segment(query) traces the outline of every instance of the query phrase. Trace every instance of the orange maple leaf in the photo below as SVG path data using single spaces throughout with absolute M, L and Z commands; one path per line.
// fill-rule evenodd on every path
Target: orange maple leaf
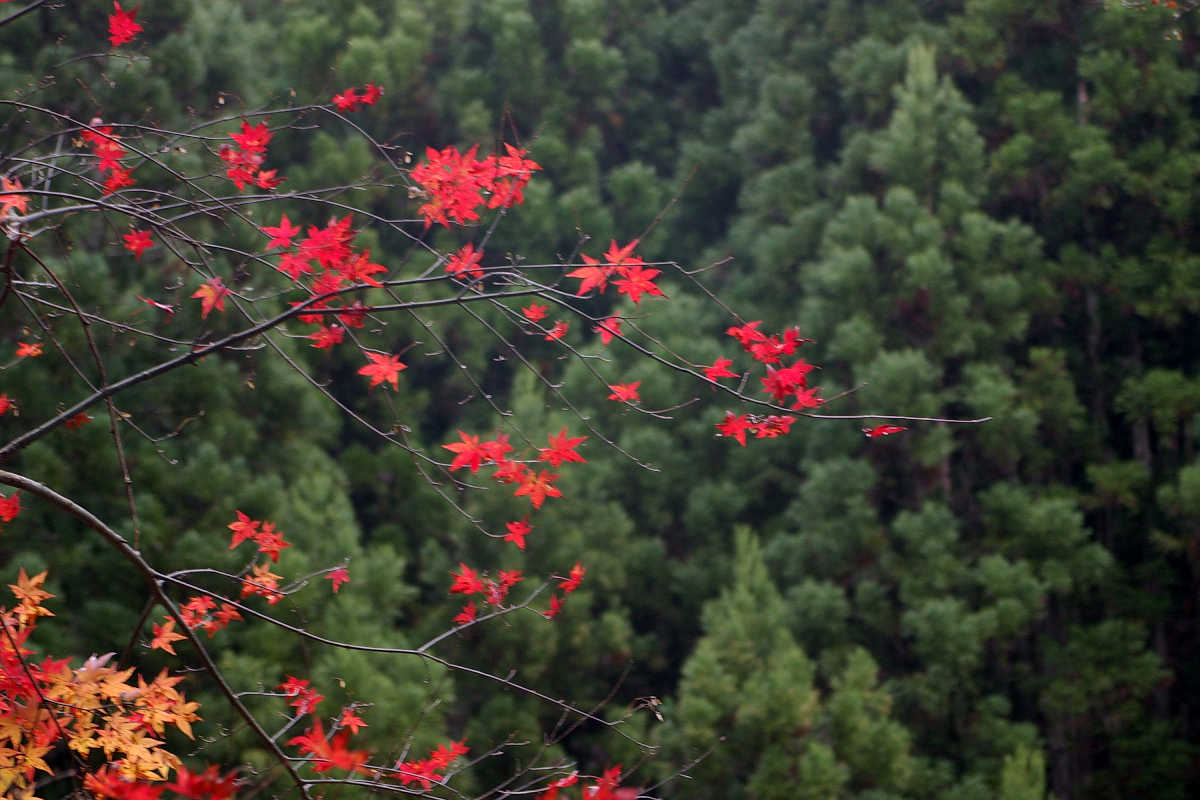
M 9 179 L 5 177 L 0 177 L 0 217 L 7 216 L 10 208 L 18 214 L 27 214 L 28 196 L 16 193 L 23 188 L 19 179 Z
M 224 286 L 219 276 L 215 276 L 198 288 L 190 297 L 195 298 L 200 298 L 202 306 L 202 319 L 206 319 L 214 308 L 219 311 L 225 311 L 224 299 L 231 294 L 230 290 Z
M 172 618 L 167 618 L 163 624 L 154 623 L 153 627 L 154 635 L 150 645 L 151 649 L 161 649 L 173 655 L 178 655 L 171 644 L 175 641 L 185 640 L 186 637 L 178 633 L 174 632 L 175 620 Z

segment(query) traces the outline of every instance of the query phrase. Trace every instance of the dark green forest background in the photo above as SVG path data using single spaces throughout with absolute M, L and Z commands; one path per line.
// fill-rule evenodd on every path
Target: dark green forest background
M 641 245 L 641 256 L 712 268 L 703 280 L 728 303 L 772 330 L 799 325 L 827 397 L 867 382 L 830 411 L 994 418 L 979 427 L 913 423 L 903 435 L 868 442 L 855 421 L 802 421 L 790 437 L 741 447 L 713 436 L 713 408 L 658 426 L 596 398 L 581 364 L 561 365 L 549 343 L 530 345 L 613 440 L 662 468 L 644 471 L 605 447 L 585 447 L 589 464 L 560 483 L 570 502 L 546 505 L 525 555 L 470 528 L 424 481 L 404 452 L 380 448 L 269 353 L 236 353 L 176 372 L 121 401 L 153 430 L 184 429 L 159 445 L 130 439 L 146 552 L 167 565 L 238 567 L 221 534 L 236 507 L 275 521 L 295 543 L 278 565 L 290 575 L 351 559 L 352 580 L 337 598 L 311 596 L 293 613 L 313 630 L 403 647 L 449 626 L 448 573 L 463 559 L 545 574 L 581 558 L 589 576 L 560 621 L 520 620 L 473 628 L 446 651 L 587 707 L 620 685 L 604 712 L 662 747 L 647 764 L 628 741 L 586 727 L 559 749 L 588 770 L 623 761 L 634 785 L 661 781 L 705 751 L 709 756 L 658 791 L 666 798 L 920 800 L 1186 798 L 1200 793 L 1200 493 L 1199 430 L 1200 11 L 1061 0 L 763 0 L 321 0 L 167 0 L 146 4 L 135 59 L 70 59 L 104 32 L 104 3 L 68 3 L 0 30 L 0 88 L 70 115 L 173 126 L 271 104 L 317 101 L 371 80 L 387 88 L 380 106 L 358 120 L 376 136 L 407 148 L 518 140 L 544 168 L 488 246 L 535 263 L 567 260 L 584 234 L 588 253 L 639 235 L 674 196 L 679 200 Z M 552 707 L 414 662 L 310 649 L 283 633 L 237 625 L 222 633 L 221 666 L 244 688 L 303 674 L 328 694 L 371 700 L 364 740 L 383 750 L 411 730 L 419 747 L 463 735 L 476 753 L 507 738 L 540 739 L 558 720 Z M 145 594 L 106 547 L 47 507 L 33 505 L 0 541 L 2 573 L 48 568 L 64 614 L 43 624 L 41 647 L 61 655 L 122 649 Z M 160 296 L 179 274 L 161 247 L 137 263 L 105 256 L 122 231 L 82 222 L 56 256 L 80 303 L 135 314 L 138 293 Z M 112 520 L 128 517 L 104 423 L 30 446 L 12 466 Z M 425 448 L 498 424 L 451 364 L 415 359 L 396 398 Z M 555 430 L 571 421 L 529 375 L 498 369 L 488 337 L 448 328 L 447 344 L 481 375 L 526 431 Z M 278 136 L 270 157 L 294 187 L 354 180 L 371 169 L 367 148 L 335 131 Z M 734 354 L 724 312 L 671 282 L 650 327 L 698 359 Z M 34 419 L 83 392 L 49 363 L 0 375 Z M 611 367 L 660 408 L 691 396 L 696 387 L 614 345 Z M 292 353 L 325 380 L 354 383 L 356 367 L 298 341 Z M 234 734 L 201 746 L 204 760 L 266 763 L 249 738 Z M 521 758 L 519 750 L 456 780 L 465 792 L 493 785 Z M 408 197 L 366 192 L 351 200 L 390 218 L 416 215 Z M 108 332 L 109 374 L 126 374 L 152 362 Z M 11 301 L 0 321 L 7 349 L 32 322 Z M 400 263 L 406 243 L 368 232 L 375 261 Z M 27 142 L 21 118 L 0 119 L 0 156 Z M 434 243 L 453 248 L 478 232 L 435 230 Z M 220 719 L 220 697 L 196 684 L 207 718 Z M 491 492 L 468 500 L 479 514 L 504 499 Z M 638 706 L 658 696 L 664 722 Z M 1 418 L 0 435 L 16 435 L 21 421 Z M 397 323 L 397 346 L 418 335 Z M 359 391 L 362 410 L 384 401 Z

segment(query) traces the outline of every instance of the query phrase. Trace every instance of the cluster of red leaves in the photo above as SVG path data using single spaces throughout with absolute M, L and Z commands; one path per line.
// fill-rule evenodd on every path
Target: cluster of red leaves
M 495 465 L 493 478 L 502 484 L 515 484 L 514 497 L 527 497 L 534 509 L 540 509 L 547 497 L 562 497 L 562 492 L 554 484 L 560 476 L 547 470 L 534 470 L 525 462 L 509 457 L 514 449 L 505 434 L 498 434 L 495 439 L 487 440 L 459 431 L 460 441 L 444 444 L 443 448 L 456 454 L 448 467 L 452 472 L 465 467 L 475 474 L 484 465 Z M 454 578 L 451 593 L 482 594 L 490 604 L 500 606 L 512 585 L 521 580 L 520 573 L 501 570 L 495 580 L 481 578 L 477 572 L 464 564 L 460 564 L 460 573 L 451 573 Z M 570 437 L 565 427 L 557 434 L 548 434 L 548 447 L 538 448 L 536 463 L 545 463 L 556 469 L 567 463 L 588 463 L 577 449 L 588 437 Z M 510 541 L 523 551 L 526 546 L 525 538 L 533 529 L 527 518 L 506 523 L 505 541 Z M 577 588 L 583 577 L 584 570 L 578 562 L 560 586 L 565 595 Z M 459 625 L 474 621 L 479 611 L 473 602 L 468 602 L 454 621 Z M 553 595 L 547 617 L 558 615 L 562 605 L 561 597 Z
M 481 578 L 478 573 L 464 563 L 460 563 L 460 573 L 450 573 L 455 578 L 449 592 L 465 594 L 469 596 L 477 593 L 483 595 L 485 601 L 498 608 L 502 606 L 509 590 L 524 578 L 519 570 L 510 571 L 500 570 L 496 578 Z M 461 611 L 454 619 L 455 625 L 462 625 L 473 621 L 477 618 L 478 609 L 472 600 L 462 607 Z
M 228 549 L 233 549 L 248 540 L 254 541 L 258 546 L 258 551 L 268 556 L 273 562 L 278 562 L 280 551 L 292 546 L 284 540 L 282 531 L 278 531 L 272 522 L 255 520 L 237 509 L 235 520 L 227 525 L 228 529 L 232 531 L 231 542 Z
M 241 596 L 244 597 L 257 595 L 265 597 L 270 605 L 274 605 L 283 599 L 284 595 L 279 589 L 279 584 L 283 577 L 273 573 L 267 563 L 259 564 L 252 566 L 249 575 L 242 578 L 242 585 Z
M 134 20 L 141 7 L 128 11 L 124 10 L 118 1 L 114 0 L 114 11 L 108 16 L 109 36 L 112 47 L 118 47 L 133 40 L 135 36 L 143 30 L 142 26 Z
M 83 787 L 97 797 L 115 800 L 157 800 L 165 790 L 169 790 L 194 800 L 232 800 L 237 787 L 237 775 L 233 770 L 223 777 L 215 765 L 209 767 L 201 773 L 192 773 L 180 764 L 174 782 L 162 784 L 129 781 L 104 766 L 87 776 Z
M 24 188 L 18 178 L 11 179 L 0 175 L 0 218 L 4 217 L 9 215 L 9 208 L 16 214 L 26 214 L 28 207 L 28 196 L 18 193 Z
M 301 715 L 312 713 L 324 698 L 311 686 L 308 680 L 295 678 L 294 676 L 288 675 L 283 683 L 276 687 L 287 697 L 293 698 L 288 704 L 297 709 L 296 714 Z
M 418 781 L 424 790 L 429 790 L 433 783 L 441 783 L 445 778 L 442 774 L 458 758 L 467 754 L 469 749 L 463 740 L 439 746 L 430 752 L 427 758 L 415 761 L 398 761 L 395 766 L 399 780 L 405 786 Z
M 783 366 L 783 358 L 792 356 L 804 343 L 812 341 L 801 336 L 797 328 L 788 328 L 780 335 L 769 335 L 759 330 L 760 320 L 729 327 L 725 333 L 737 340 L 746 352 L 766 367 L 766 375 L 761 378 L 763 389 L 776 404 L 785 404 L 790 398 L 793 411 L 819 407 L 823 402 L 820 387 L 808 387 L 807 376 L 815 367 L 800 358 L 787 366 Z M 716 425 L 719 436 L 730 438 L 745 446 L 748 433 L 757 438 L 774 438 L 788 434 L 795 419 L 792 415 L 770 415 L 765 417 L 747 414 L 737 415 L 726 411 L 726 417 Z M 706 378 L 714 383 L 722 378 L 742 378 L 741 374 L 728 369 L 733 365 L 733 359 L 722 357 L 703 369 Z
M 579 561 L 570 570 L 568 577 L 560 580 L 558 588 L 565 595 L 573 593 L 581 584 L 586 571 Z M 550 607 L 543 615 L 548 619 L 553 619 L 561 612 L 563 605 L 562 596 L 556 593 L 551 596 Z
M 339 111 L 357 111 L 364 105 L 372 105 L 383 95 L 383 89 L 369 82 L 362 90 L 360 95 L 358 88 L 348 88 L 333 97 L 332 102 Z
M 34 660 L 34 652 L 25 646 L 40 617 L 54 615 L 41 604 L 53 596 L 42 588 L 47 573 L 29 576 L 21 569 L 17 584 L 9 586 L 18 603 L 12 608 L 0 608 L 0 704 L 0 796 L 31 797 L 36 772 L 53 773 L 44 756 L 62 744 L 86 760 L 94 750 L 103 754 L 105 764 L 86 779 L 85 787 L 98 796 L 117 798 L 156 798 L 165 788 L 195 800 L 233 797 L 233 776 L 222 778 L 208 772 L 206 781 L 194 780 L 180 765 L 179 759 L 162 747 L 166 726 L 173 726 L 190 738 L 198 704 L 188 701 L 176 687 L 183 678 L 169 676 L 165 670 L 148 683 L 139 675 L 133 685 L 134 670 L 109 666 L 113 655 L 93 656 L 78 668 L 71 668 L 68 661 L 49 658 Z M 171 770 L 177 770 L 177 782 L 167 785 Z
M 322 228 L 310 224 L 306 236 L 296 241 L 302 229 L 282 214 L 279 226 L 264 226 L 261 231 L 271 238 L 266 248 L 286 248 L 287 252 L 281 253 L 277 268 L 315 298 L 358 285 L 383 287 L 375 275 L 387 272 L 387 267 L 370 261 L 370 250 L 355 250 L 353 246 L 356 233 L 351 227 L 351 217 L 333 218 Z M 359 302 L 346 306 L 334 304 L 328 298 L 310 301 L 302 313 L 296 315 L 299 323 L 319 326 L 309 337 L 317 349 L 328 349 L 344 340 L 346 328 L 359 328 L 363 326 L 368 308 Z M 366 353 L 372 363 L 358 372 L 372 378 L 371 387 L 386 381 L 398 388 L 396 374 L 405 367 L 396 356 Z M 336 314 L 312 313 L 336 309 Z M 326 324 L 332 317 L 339 321 Z
M 535 509 L 540 509 L 547 497 L 562 497 L 561 491 L 552 485 L 560 476 L 545 470 L 535 471 L 524 462 L 511 459 L 508 454 L 514 451 L 505 434 L 500 434 L 493 440 L 481 441 L 479 436 L 473 436 L 459 430 L 460 441 L 442 445 L 444 448 L 456 454 L 448 468 L 452 471 L 465 467 L 474 473 L 486 464 L 493 464 L 497 467 L 492 477 L 501 483 L 518 485 L 513 496 L 526 496 Z M 540 449 L 538 461 L 546 461 L 556 468 L 566 461 L 587 463 L 574 449 L 588 437 L 567 438 L 565 427 L 556 438 L 553 434 L 548 437 L 550 447 Z
M 365 750 L 353 750 L 348 747 L 348 741 L 351 734 L 351 730 L 343 730 L 331 736 L 326 736 L 320 719 L 314 719 L 311 725 L 304 733 L 289 740 L 286 744 L 299 747 L 300 751 L 312 761 L 312 769 L 316 772 L 321 773 L 336 769 L 371 775 L 376 773 L 365 766 L 370 754 Z
M 222 602 L 218 608 L 216 601 L 207 595 L 197 595 L 189 598 L 179 609 L 179 616 L 187 627 L 194 631 L 198 628 L 209 634 L 209 638 L 233 621 L 242 619 L 236 608 L 227 602 Z M 152 650 L 156 646 L 173 653 L 170 643 L 181 637 L 169 629 L 174 627 L 176 621 L 168 617 L 162 627 L 154 626 L 155 637 L 150 644 Z M 164 639 L 168 643 L 164 646 L 159 643 Z
M 224 145 L 219 152 L 219 156 L 226 165 L 226 176 L 233 181 L 240 193 L 249 184 L 264 190 L 274 189 L 285 179 L 277 175 L 277 169 L 265 170 L 261 169 L 266 157 L 266 150 L 272 134 L 265 122 L 251 127 L 247 121 L 241 120 L 241 132 L 235 132 L 228 134 L 235 141 L 235 146 Z
M 479 219 L 478 208 L 485 206 L 490 209 L 508 208 L 523 202 L 523 189 L 530 179 L 532 172 L 541 169 L 540 165 L 525 157 L 527 151 L 505 143 L 506 156 L 490 155 L 481 160 L 476 158 L 478 145 L 472 146 L 465 154 L 452 146 L 439 150 L 426 148 L 426 161 L 412 170 L 411 178 L 423 189 L 427 202 L 418 209 L 427 227 L 436 222 L 448 227 L 451 220 L 460 224 Z
M 122 188 L 136 184 L 131 175 L 131 171 L 120 163 L 120 159 L 127 155 L 127 151 L 119 144 L 120 137 L 114 134 L 111 126 L 101 125 L 99 118 L 91 122 L 91 128 L 83 131 L 81 135 L 82 140 L 92 147 L 93 154 L 98 160 L 98 168 L 102 174 L 108 173 L 103 185 L 104 189 L 103 194 L 108 195 Z
M 796 418 L 789 415 L 771 415 L 763 417 L 747 414 L 735 415 L 727 411 L 725 418 L 716 426 L 720 436 L 735 439 L 740 445 L 745 446 L 747 433 L 753 434 L 757 438 L 774 438 L 788 434 Z
M 643 295 L 666 297 L 661 289 L 651 281 L 660 274 L 660 270 L 647 268 L 643 260 L 632 253 L 640 240 L 634 239 L 623 247 L 618 247 L 614 239 L 610 243 L 610 247 L 604 254 L 605 261 L 601 262 L 582 253 L 585 265 L 567 274 L 567 277 L 579 278 L 581 283 L 576 295 L 582 296 L 593 289 L 602 294 L 610 281 L 616 286 L 619 294 L 627 294 L 635 304 L 639 303 Z M 615 273 L 618 277 L 613 279 Z
M 18 342 L 18 346 L 15 352 L 16 357 L 21 358 L 40 357 L 43 353 L 43 345 L 40 343 L 34 343 Z
M 581 800 L 636 800 L 640 793 L 639 789 L 631 787 L 618 787 L 622 765 L 616 765 L 603 773 L 596 781 L 595 785 L 585 788 L 581 793 Z M 578 783 L 578 776 L 575 772 L 553 782 L 547 789 L 537 796 L 534 800 L 559 800 L 560 791 Z
M 426 791 L 435 783 L 440 783 L 446 779 L 443 774 L 456 758 L 466 754 L 469 750 L 463 741 L 451 742 L 434 749 L 427 758 L 414 761 L 397 761 L 392 771 L 368 766 L 369 751 L 350 748 L 349 738 L 368 724 L 355 713 L 353 706 L 343 709 L 334 728 L 327 734 L 320 718 L 314 718 L 307 729 L 287 742 L 288 746 L 296 746 L 309 761 L 314 772 L 321 773 L 337 770 L 367 775 L 377 780 L 390 774 L 404 786 L 418 781 Z M 285 697 L 292 698 L 288 704 L 297 709 L 296 716 L 315 713 L 316 707 L 324 698 L 309 686 L 309 681 L 290 676 L 278 687 Z

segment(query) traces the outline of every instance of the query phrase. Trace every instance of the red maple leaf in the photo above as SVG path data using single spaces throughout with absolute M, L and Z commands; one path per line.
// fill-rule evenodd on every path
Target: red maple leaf
M 372 363 L 359 369 L 357 374 L 365 375 L 370 377 L 369 389 L 386 381 L 392 385 L 394 391 L 398 391 L 398 373 L 402 370 L 406 369 L 406 365 L 400 361 L 398 356 L 371 352 L 367 352 L 366 356 Z
M 272 136 L 265 122 L 251 127 L 246 120 L 241 120 L 241 133 L 230 133 L 229 135 L 245 153 L 263 153 Z
M 502 483 L 522 483 L 530 470 L 525 464 L 518 461 L 506 460 L 498 463 L 498 467 L 493 475 L 494 479 Z
M 778 369 L 768 367 L 766 376 L 761 379 L 764 386 L 764 390 L 770 393 L 776 402 L 782 402 L 788 395 L 799 392 L 807 388 L 807 373 L 813 370 L 814 366 L 800 359 L 790 366 Z
M 586 436 L 571 438 L 566 437 L 566 427 L 564 427 L 557 436 L 551 434 L 547 437 L 551 447 L 540 449 L 540 460 L 550 463 L 553 467 L 557 468 L 564 462 L 586 463 L 585 459 L 574 449 L 588 437 Z
M 551 485 L 558 479 L 559 475 L 543 470 L 535 475 L 531 469 L 525 476 L 522 482 L 514 492 L 514 496 L 527 496 L 535 509 L 540 509 L 546 497 L 562 497 L 561 491 Z
M 7 496 L 0 495 L 0 522 L 8 523 L 17 517 L 21 511 L 19 491 L 15 491 L 11 495 Z
M 482 592 L 484 589 L 483 583 L 478 576 L 477 572 L 465 564 L 460 562 L 460 573 L 451 572 L 454 581 L 450 589 L 450 593 L 461 593 L 469 595 L 476 593 Z
M 277 169 L 261 170 L 256 172 L 253 179 L 254 185 L 262 189 L 267 190 L 275 188 L 287 178 L 280 176 L 277 177 Z
M 135 254 L 135 259 L 139 260 L 143 252 L 153 246 L 152 235 L 150 231 L 132 230 L 128 234 L 124 235 L 123 239 L 125 243 L 124 247 Z
M 747 323 L 741 326 L 730 326 L 725 333 L 737 339 L 742 346 L 748 350 L 753 342 L 766 340 L 766 335 L 756 329 L 761 324 L 761 320 Z
M 165 788 L 192 800 L 232 800 L 236 791 L 238 778 L 236 771 L 231 771 L 222 778 L 216 765 L 211 765 L 201 773 L 190 772 L 185 766 L 177 766 L 176 781 L 166 784 Z
M 372 83 L 368 83 L 364 88 L 361 98 L 363 103 L 369 105 L 374 104 L 383 94 L 383 89 L 377 86 Z
M 487 460 L 498 463 L 505 461 L 507 454 L 513 451 L 513 446 L 509 443 L 507 434 L 499 433 L 494 440 L 482 441 L 480 447 L 484 452 Z
M 228 549 L 233 549 L 243 542 L 249 539 L 253 539 L 257 536 L 259 527 L 261 523 L 251 518 L 243 512 L 236 510 L 236 519 L 227 525 L 227 528 L 234 532 L 231 538 L 231 543 Z
M 297 713 L 302 714 L 310 713 L 325 698 L 314 689 L 309 687 L 309 680 L 298 679 L 293 676 L 288 675 L 284 683 L 280 684 L 277 688 L 281 690 L 286 696 L 295 698 L 288 704 L 298 709 Z
M 718 378 L 731 377 L 737 378 L 740 376 L 727 368 L 733 364 L 732 359 L 724 358 L 718 358 L 712 365 L 704 368 L 705 376 L 710 380 L 715 382 Z
M 142 26 L 135 21 L 135 17 L 141 7 L 126 12 L 118 2 L 114 0 L 114 11 L 108 17 L 110 42 L 113 47 L 118 47 L 133 40 L 136 35 L 143 30 Z
M 63 422 L 63 426 L 69 430 L 73 430 L 91 422 L 93 418 L 84 412 L 80 412 Z
M 320 721 L 315 719 L 312 726 L 302 735 L 289 740 L 287 744 L 296 745 L 313 760 L 313 770 L 318 773 L 338 769 L 371 775 L 371 771 L 364 766 L 370 754 L 366 751 L 352 750 L 346 748 L 351 731 L 345 730 L 335 735 L 330 739 L 326 739 Z
M 471 436 L 460 430 L 459 433 L 461 441 L 442 445 L 442 447 L 456 454 L 450 466 L 450 471 L 454 471 L 464 466 L 469 468 L 472 473 L 477 472 L 480 466 L 484 463 L 492 460 L 487 447 L 481 444 L 479 436 Z
M 529 306 L 522 308 L 522 313 L 530 322 L 537 322 L 545 318 L 547 314 L 547 307 L 544 305 L 530 304 Z
M 571 593 L 579 587 L 586 572 L 585 568 L 582 567 L 580 562 L 577 562 L 572 568 L 567 579 L 563 579 L 558 586 L 565 594 Z
M 513 521 L 505 523 L 508 532 L 504 537 L 504 541 L 513 541 L 519 549 L 525 550 L 525 536 L 529 534 L 534 527 L 530 525 L 524 520 L 519 521 Z
M 453 618 L 453 622 L 457 625 L 463 625 L 474 621 L 477 616 L 477 607 L 473 600 L 462 606 L 460 613 Z
M 324 578 L 331 581 L 333 593 L 338 593 L 341 585 L 350 581 L 350 577 L 346 567 L 343 566 L 332 569 Z
M 291 225 L 291 224 L 286 214 L 282 214 L 279 226 L 265 226 L 260 230 L 271 238 L 265 249 L 275 247 L 291 247 L 293 238 L 301 232 L 301 227 Z
M 607 317 L 592 329 L 600 334 L 603 345 L 607 346 L 615 335 L 619 335 L 622 333 L 621 328 L 622 320 L 618 317 Z
M 770 415 L 764 420 L 751 427 L 757 438 L 775 438 L 788 434 L 796 418 L 789 415 Z
M 621 277 L 613 281 L 620 293 L 628 294 L 630 298 L 635 304 L 639 303 L 643 294 L 654 296 L 666 296 L 659 287 L 652 282 L 653 278 L 660 274 L 660 270 L 654 269 L 647 269 L 641 266 L 620 267 Z
M 126 186 L 130 186 L 136 183 L 131 177 L 131 171 L 121 166 L 115 166 L 105 181 L 103 194 L 108 195 L 113 193 Z
M 298 280 L 301 275 L 313 272 L 313 269 L 310 264 L 308 259 L 300 255 L 293 253 L 285 253 L 280 256 L 280 262 L 276 269 L 286 274 L 293 280 Z
M 375 287 L 382 287 L 381 283 L 371 276 L 381 272 L 386 272 L 387 268 L 382 265 L 369 262 L 370 250 L 364 250 L 356 256 L 349 257 L 338 270 L 350 283 L 363 283 Z
M 618 247 L 614 239 L 610 241 L 610 247 L 604 254 L 604 258 L 615 268 L 628 267 L 638 265 L 644 265 L 644 262 L 639 258 L 633 255 L 633 251 L 639 243 L 639 239 L 635 238 L 623 247 Z
M 640 381 L 624 384 L 613 384 L 608 387 L 612 392 L 607 399 L 629 403 L 640 402 L 640 398 L 638 388 L 640 385 Z
M 558 594 L 553 594 L 551 598 L 549 611 L 543 612 L 543 616 L 548 619 L 552 619 L 562 612 L 563 602 L 561 598 Z
M 319 349 L 330 349 L 335 345 L 344 341 L 345 330 L 343 326 L 337 325 L 323 326 L 317 331 L 308 336 L 314 342 L 313 347 Z
M 370 726 L 357 715 L 353 708 L 348 707 L 343 710 L 342 714 L 337 723 L 341 727 L 349 729 L 353 734 L 357 734 L 361 728 Z
M 813 387 L 809 389 L 796 390 L 796 400 L 789 408 L 796 410 L 807 408 L 816 408 L 821 406 L 824 401 L 820 395 L 822 390 L 821 387 Z
M 220 607 L 215 616 L 215 624 L 218 629 L 228 626 L 231 621 L 243 619 L 236 607 L 229 603 L 223 602 Z
M 553 327 L 543 338 L 547 341 L 556 341 L 561 339 L 567 332 L 570 324 L 562 320 L 557 320 Z
M 264 553 L 274 562 L 278 562 L 280 551 L 292 545 L 284 540 L 282 531 L 276 531 L 272 522 L 264 522 L 260 531 L 255 534 L 255 540 L 259 547 L 259 552 Z
M 870 428 L 862 428 L 865 435 L 870 438 L 878 438 L 888 436 L 908 429 L 905 427 L 888 424 L 883 424 Z
M 11 411 L 15 416 L 18 412 L 17 403 L 8 397 L 7 393 L 0 393 L 0 416 L 3 416 Z
M 202 306 L 202 319 L 206 319 L 214 308 L 219 311 L 225 311 L 224 299 L 231 294 L 230 290 L 224 286 L 219 276 L 214 276 L 195 291 L 190 297 L 200 299 Z
M 602 264 L 583 253 L 582 258 L 587 266 L 578 268 L 567 274 L 567 277 L 579 278 L 582 282 L 576 294 L 582 296 L 593 288 L 603 293 L 607 285 L 607 281 L 616 267 Z
M 449 260 L 444 270 L 457 278 L 464 279 L 468 275 L 476 279 L 482 278 L 484 274 L 478 264 L 485 252 L 475 250 L 473 243 L 469 243 L 458 250 Z
M 37 357 L 43 355 L 43 347 L 42 343 L 32 343 L 18 342 L 18 346 L 15 354 L 17 358 Z
M 343 111 L 356 111 L 362 105 L 362 100 L 357 93 L 356 88 L 350 88 L 332 97 L 332 101 L 338 110 Z
M 743 414 L 738 416 L 733 415 L 732 412 L 726 412 L 726 416 L 722 422 L 717 424 L 716 427 L 720 436 L 725 437 L 734 438 L 741 446 L 746 447 L 746 432 L 751 426 L 747 415 Z

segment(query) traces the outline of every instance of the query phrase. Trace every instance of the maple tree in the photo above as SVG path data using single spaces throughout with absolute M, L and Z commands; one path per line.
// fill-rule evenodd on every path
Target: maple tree
M 574 719 L 613 729 L 618 724 L 503 675 L 484 673 L 439 654 L 438 645 L 494 618 L 526 613 L 552 620 L 567 612 L 588 575 L 583 562 L 539 578 L 506 568 L 459 566 L 446 580 L 446 594 L 469 597 L 439 635 L 417 647 L 390 647 L 314 634 L 273 608 L 314 591 L 313 578 L 327 579 L 330 594 L 355 581 L 355 566 L 332 562 L 307 575 L 282 574 L 281 555 L 294 545 L 276 523 L 236 510 L 229 544 L 212 549 L 253 553 L 233 572 L 202 564 L 170 571 L 144 552 L 138 512 L 139 465 L 125 457 L 124 438 L 145 435 L 139 413 L 118 406 L 139 384 L 168 379 L 186 366 L 252 352 L 283 361 L 369 435 L 408 454 L 450 500 L 482 488 L 460 476 L 490 467 L 492 481 L 512 491 L 506 517 L 472 520 L 483 533 L 526 550 L 533 515 L 550 501 L 571 499 L 561 468 L 589 463 L 579 448 L 613 444 L 578 410 L 573 424 L 531 435 L 499 416 L 493 430 L 458 431 L 458 440 L 425 449 L 409 437 L 411 420 L 389 400 L 405 378 L 442 354 L 465 371 L 445 342 L 431 355 L 387 332 L 387 320 L 449 307 L 573 409 L 562 389 L 523 354 L 533 347 L 584 363 L 596 347 L 625 345 L 653 368 L 681 372 L 723 400 L 755 409 L 740 415 L 705 407 L 717 435 L 737 440 L 776 438 L 826 402 L 808 379 L 815 366 L 793 357 L 806 341 L 794 327 L 772 336 L 736 317 L 727 332 L 763 372 L 757 385 L 724 386 L 719 379 L 749 376 L 729 355 L 697 365 L 647 334 L 638 316 L 701 283 L 673 261 L 647 263 L 637 254 L 640 236 L 576 263 L 527 264 L 486 250 L 492 222 L 524 202 L 527 185 L 542 168 L 527 148 L 508 142 L 481 158 L 481 147 L 427 146 L 414 165 L 409 151 L 377 139 L 344 116 L 379 104 L 385 89 L 368 82 L 298 107 L 250 110 L 172 131 L 131 121 L 87 119 L 20 99 L 2 101 L 25 116 L 30 146 L 20 158 L 0 160 L 0 217 L 6 234 L 4 302 L 20 302 L 29 331 L 12 352 L 15 360 L 52 354 L 79 372 L 80 383 L 53 408 L 20 404 L 23 415 L 0 450 L 0 482 L 20 490 L 0 499 L 0 518 L 10 533 L 34 502 L 72 519 L 103 539 L 145 583 L 147 611 L 131 633 L 143 652 L 204 671 L 283 778 L 308 797 L 328 783 L 431 790 L 465 767 L 474 745 L 460 740 L 438 745 L 424 759 L 398 758 L 354 744 L 371 713 L 348 705 L 331 717 L 311 679 L 290 675 L 263 696 L 280 700 L 288 725 L 275 733 L 212 656 L 230 626 L 273 626 L 314 644 L 419 659 L 534 696 Z M 178 689 L 184 674 L 165 669 L 149 682 L 135 676 L 131 653 L 93 656 L 76 669 L 26 646 L 41 618 L 50 616 L 44 573 L 21 572 L 13 589 L 18 604 L 1 610 L 0 790 L 31 798 L 41 780 L 65 780 L 99 797 L 227 797 L 256 790 L 278 777 L 222 764 L 192 772 L 162 738 L 168 725 L 189 737 L 201 710 Z M 270 147 L 305 136 L 314 118 L 358 137 L 377 161 L 370 184 L 404 192 L 413 200 L 413 219 L 391 220 L 341 199 L 338 187 L 307 187 L 285 193 L 281 166 L 266 167 Z M 36 476 L 20 473 L 22 452 L 58 431 L 75 431 L 102 405 L 128 508 L 130 538 Z M 108 255 L 140 265 L 160 259 L 177 262 L 178 282 L 131 307 L 115 302 L 86 311 L 77 301 L 53 236 L 90 215 L 123 221 L 121 240 L 105 243 Z M 296 357 L 296 341 L 315 351 L 354 351 L 362 394 L 382 384 L 388 408 L 361 410 L 317 378 L 308 355 Z M 667 416 L 645 406 L 636 381 L 595 368 L 589 398 L 621 402 L 626 413 Z M 147 365 L 123 375 L 111 375 L 95 327 L 128 335 Z M 526 765 L 526 792 L 551 800 L 579 780 L 564 764 Z M 111 47 L 131 46 L 145 32 L 135 10 L 115 2 L 107 20 Z M 622 769 L 611 765 L 582 796 L 626 800 L 638 790 L 617 787 Z M 438 227 L 472 239 L 456 248 L 433 245 Z M 56 139 L 74 142 L 70 169 L 48 144 Z M 382 248 L 376 227 L 412 249 L 400 258 L 392 239 Z M 883 424 L 867 434 L 876 439 L 905 429 Z M 18 406 L 6 393 L 0 396 L 0 415 Z M 491 743 L 478 749 L 494 756 L 505 748 Z M 183 160 L 185 140 L 199 151 Z

